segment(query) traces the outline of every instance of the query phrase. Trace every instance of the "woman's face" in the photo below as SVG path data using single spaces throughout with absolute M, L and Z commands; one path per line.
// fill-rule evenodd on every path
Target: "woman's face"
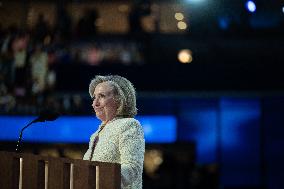
M 115 118 L 118 107 L 118 104 L 116 100 L 115 101 L 115 96 L 113 91 L 113 87 L 111 86 L 109 82 L 102 82 L 97 85 L 94 92 L 94 96 L 92 106 L 95 111 L 96 115 L 102 122 L 106 122 L 111 120 L 114 118 Z

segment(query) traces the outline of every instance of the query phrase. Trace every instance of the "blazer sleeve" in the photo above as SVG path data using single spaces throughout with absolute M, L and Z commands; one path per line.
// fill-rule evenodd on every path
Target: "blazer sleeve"
M 138 121 L 134 119 L 132 119 L 124 125 L 122 127 L 122 131 L 119 138 L 119 149 L 121 157 L 121 174 L 122 178 L 121 179 L 122 188 L 126 187 L 134 182 L 138 178 L 142 176 L 144 159 L 145 145 L 144 135 L 142 127 Z

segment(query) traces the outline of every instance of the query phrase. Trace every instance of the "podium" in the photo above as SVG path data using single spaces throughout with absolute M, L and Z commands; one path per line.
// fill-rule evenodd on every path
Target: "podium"
M 3 189 L 116 189 L 121 188 L 121 172 L 120 164 L 89 161 L 64 158 L 58 158 L 48 157 L 24 153 L 19 153 L 19 154 L 11 152 L 0 151 L 0 188 Z

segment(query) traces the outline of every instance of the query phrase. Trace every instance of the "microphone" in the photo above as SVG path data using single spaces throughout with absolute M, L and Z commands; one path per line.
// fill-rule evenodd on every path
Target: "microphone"
M 53 110 L 47 109 L 45 109 L 41 111 L 39 117 L 32 121 L 32 123 L 40 122 L 51 121 L 52 121 L 56 120 L 59 116 L 59 113 Z
M 40 115 L 35 119 L 29 123 L 29 124 L 22 128 L 20 133 L 15 152 L 18 153 L 19 153 L 20 145 L 21 144 L 23 131 L 32 124 L 35 123 L 39 122 L 52 121 L 56 120 L 59 116 L 60 114 L 57 112 L 53 110 L 47 109 L 43 109 L 40 113 Z

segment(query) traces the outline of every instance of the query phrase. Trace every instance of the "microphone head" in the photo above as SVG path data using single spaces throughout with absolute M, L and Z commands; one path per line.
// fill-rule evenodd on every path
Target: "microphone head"
M 49 109 L 44 109 L 40 111 L 40 115 L 39 116 L 36 120 L 36 122 L 52 121 L 56 120 L 60 115 L 57 111 Z

